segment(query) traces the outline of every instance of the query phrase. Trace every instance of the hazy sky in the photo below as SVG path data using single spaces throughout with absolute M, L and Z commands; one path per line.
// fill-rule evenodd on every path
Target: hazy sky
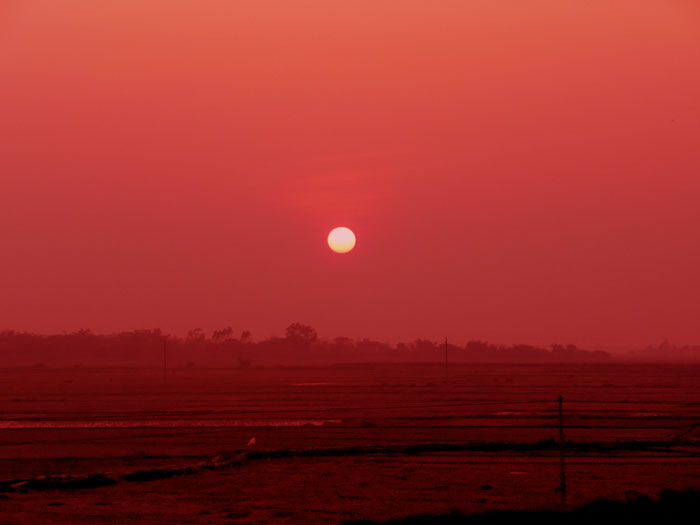
M 677 343 L 700 343 L 700 3 L 691 0 L 288 1 L 0 0 L 0 327 L 54 333 L 86 327 L 101 332 L 153 327 L 180 334 L 193 327 L 251 329 L 255 339 L 281 333 L 293 320 L 313 324 L 322 336 L 366 336 L 391 341 L 447 335 L 456 342 L 479 338 L 495 342 L 569 342 L 612 349 L 657 342 L 666 337 Z M 325 244 L 328 231 L 339 224 L 351 227 L 357 235 L 357 248 L 348 255 L 333 254 Z

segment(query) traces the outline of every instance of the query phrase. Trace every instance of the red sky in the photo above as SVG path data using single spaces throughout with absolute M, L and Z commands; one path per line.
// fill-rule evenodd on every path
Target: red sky
M 313 324 L 322 336 L 365 336 L 391 341 L 448 335 L 455 343 L 477 338 L 498 342 L 569 342 L 612 349 L 657 342 L 666 337 L 677 343 L 700 343 L 700 4 L 692 0 L 404 1 L 180 1 L 0 1 L 0 327 L 49 333 L 88 327 L 100 332 L 153 327 L 180 334 L 192 327 L 250 329 L 256 339 L 279 333 L 293 320 Z M 333 254 L 325 244 L 328 231 L 337 224 L 351 227 L 359 238 L 356 249 L 348 255 Z

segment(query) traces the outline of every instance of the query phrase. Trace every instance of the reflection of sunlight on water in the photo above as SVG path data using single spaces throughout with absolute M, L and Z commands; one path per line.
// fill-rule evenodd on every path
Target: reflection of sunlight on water
M 82 429 L 93 428 L 186 428 L 209 427 L 227 428 L 240 427 L 286 427 L 321 426 L 331 423 L 341 423 L 341 419 L 330 419 L 250 420 L 207 420 L 203 419 L 173 420 L 154 420 L 104 420 L 82 421 L 60 420 L 44 420 L 40 421 L 34 420 L 28 421 L 10 420 L 0 421 L 0 429 L 78 428 Z

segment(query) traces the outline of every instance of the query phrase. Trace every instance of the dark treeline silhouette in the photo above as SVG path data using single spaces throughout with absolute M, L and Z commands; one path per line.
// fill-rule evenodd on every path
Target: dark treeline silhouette
M 373 362 L 443 362 L 445 345 L 424 339 L 393 345 L 368 339 L 352 339 L 345 337 L 321 340 L 311 326 L 295 322 L 286 328 L 285 337 L 272 337 L 254 343 L 248 330 L 237 335 L 230 326 L 216 330 L 209 336 L 200 328 L 190 330 L 184 338 L 164 334 L 159 330 L 138 330 L 107 335 L 95 334 L 88 330 L 49 336 L 11 331 L 0 332 L 0 366 L 52 365 L 119 366 L 162 366 L 166 353 L 168 366 L 238 366 L 281 365 L 294 366 Z M 502 346 L 480 341 L 471 341 L 463 346 L 448 344 L 449 362 L 456 363 L 551 363 L 596 362 L 608 360 L 611 356 L 607 352 L 582 350 L 572 345 L 552 345 L 549 349 L 526 345 Z
M 666 338 L 663 342 L 656 346 L 651 345 L 644 349 L 639 351 L 630 353 L 628 357 L 632 360 L 667 362 L 700 362 L 700 345 L 688 345 L 678 346 L 670 343 Z

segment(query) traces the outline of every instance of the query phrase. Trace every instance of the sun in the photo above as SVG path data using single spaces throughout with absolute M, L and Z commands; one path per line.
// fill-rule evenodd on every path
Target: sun
M 346 253 L 352 250 L 356 243 L 356 237 L 352 230 L 346 227 L 336 227 L 328 234 L 328 245 L 335 253 Z

